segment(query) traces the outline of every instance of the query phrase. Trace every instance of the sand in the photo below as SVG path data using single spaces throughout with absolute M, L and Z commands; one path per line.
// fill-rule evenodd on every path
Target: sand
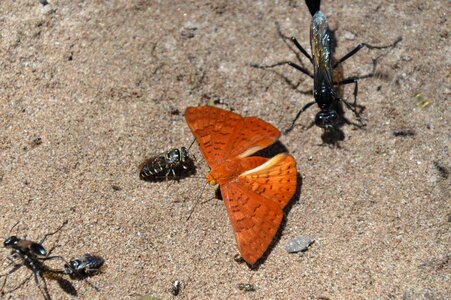
M 139 180 L 137 166 L 146 158 L 175 147 L 189 146 L 193 137 L 182 115 L 187 107 L 212 103 L 247 116 L 258 116 L 282 130 L 288 127 L 299 108 L 311 100 L 312 80 L 286 65 L 273 69 L 281 74 L 250 67 L 250 63 L 269 64 L 297 58 L 276 33 L 276 21 L 285 35 L 295 35 L 307 50 L 311 17 L 303 1 L 183 1 L 49 1 L 48 5 L 23 0 L 0 2 L 0 216 L 0 228 L 3 238 L 15 234 L 36 241 L 68 220 L 68 225 L 43 244 L 49 249 L 57 243 L 54 254 L 69 258 L 89 252 L 103 256 L 107 262 L 103 273 L 88 279 L 101 291 L 97 291 L 85 281 L 70 281 L 79 299 L 136 299 L 146 294 L 160 300 L 173 298 L 169 290 L 176 279 L 182 283 L 178 299 L 449 299 L 451 291 L 449 281 L 450 208 L 449 185 L 449 130 L 450 62 L 448 1 L 323 1 L 322 8 L 338 40 L 336 56 L 340 57 L 361 42 L 386 45 L 402 35 L 402 40 L 394 49 L 361 51 L 342 65 L 345 77 L 371 73 L 373 59 L 378 58 L 378 76 L 359 81 L 358 99 L 368 126 L 360 129 L 348 124 L 341 128 L 345 138 L 334 145 L 323 145 L 321 128 L 309 126 L 319 108 L 313 106 L 302 115 L 293 131 L 279 140 L 297 161 L 302 184 L 286 216 L 284 227 L 265 260 L 255 270 L 233 260 L 238 252 L 224 204 L 218 200 L 206 201 L 214 196 L 216 188 L 207 186 L 201 195 L 208 169 L 196 144 L 190 152 L 198 158 L 197 175 L 177 182 L 150 183 Z M 312 236 L 316 241 L 302 254 L 288 254 L 285 248 L 290 238 L 302 235 Z M 43 298 L 32 280 L 18 290 L 4 295 L 5 299 Z M 52 299 L 75 299 L 53 279 L 46 282 Z M 32 273 L 24 267 L 8 279 L 5 290 L 12 289 Z M 6 271 L 9 251 L 3 248 L 2 273 Z M 254 293 L 237 289 L 241 283 L 254 285 Z M 344 96 L 352 100 L 353 85 L 344 89 Z M 196 201 L 201 201 L 187 222 L 187 216 Z M 393 135 L 398 130 L 411 130 L 407 136 Z M 354 122 L 356 117 L 347 109 L 345 117 Z M 295 90 L 283 77 L 300 84 Z M 10 233 L 11 227 L 18 221 L 22 222 Z M 61 267 L 57 261 L 47 265 Z M 303 57 L 304 66 L 311 67 Z

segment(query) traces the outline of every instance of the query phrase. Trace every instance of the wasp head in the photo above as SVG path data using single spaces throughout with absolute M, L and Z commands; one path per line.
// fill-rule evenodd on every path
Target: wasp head
M 339 117 L 338 113 L 334 110 L 320 110 L 322 111 L 318 112 L 315 118 L 315 124 L 320 127 L 326 129 L 331 129 L 335 127 L 335 125 L 337 125 L 339 121 Z
M 17 236 L 12 236 L 10 237 L 6 239 L 5 239 L 4 243 L 4 247 L 7 248 L 11 248 L 17 245 L 20 240 Z

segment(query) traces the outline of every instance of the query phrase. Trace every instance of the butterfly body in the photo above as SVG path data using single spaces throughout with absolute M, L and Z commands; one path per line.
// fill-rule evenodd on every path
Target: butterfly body
M 283 210 L 295 193 L 297 173 L 295 160 L 289 154 L 283 153 L 276 155 L 272 159 L 250 155 L 274 143 L 280 135 L 279 131 L 267 122 L 255 117 L 244 117 L 228 111 L 209 106 L 202 107 L 189 107 L 186 112 L 185 117 L 190 128 L 198 141 L 201 150 L 211 169 L 206 179 L 212 185 L 219 184 L 222 196 L 230 219 L 241 256 L 250 264 L 254 264 L 264 254 L 274 237 L 279 227 L 283 217 Z
M 207 182 L 213 185 L 217 184 L 222 185 L 226 184 L 238 178 L 238 176 L 248 170 L 253 168 L 254 166 L 259 165 L 268 160 L 262 157 L 247 157 L 243 159 L 237 158 L 228 160 L 223 163 L 218 165 L 211 169 L 210 173 L 207 176 Z

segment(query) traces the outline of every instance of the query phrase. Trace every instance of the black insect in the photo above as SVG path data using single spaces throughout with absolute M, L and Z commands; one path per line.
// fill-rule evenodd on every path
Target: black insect
M 55 259 L 65 260 L 60 256 L 50 256 L 50 255 L 54 248 L 48 251 L 42 245 L 48 237 L 53 235 L 60 231 L 67 223 L 67 219 L 56 231 L 47 234 L 38 242 L 31 241 L 24 238 L 20 238 L 16 236 L 11 236 L 4 240 L 3 244 L 5 248 L 11 249 L 11 256 L 7 258 L 10 260 L 10 264 L 14 264 L 13 268 L 4 274 L 0 275 L 0 277 L 5 277 L 2 286 L 0 290 L 1 294 L 10 293 L 16 290 L 22 286 L 34 276 L 35 282 L 45 299 L 50 299 L 47 288 L 46 281 L 44 277 L 44 273 L 59 273 L 51 269 L 44 265 L 44 261 Z M 24 266 L 31 270 L 32 274 L 23 281 L 20 285 L 13 289 L 5 292 L 4 289 L 8 277 Z M 38 277 L 41 277 L 44 286 L 42 287 Z M 17 223 L 10 229 L 12 230 L 18 223 Z
M 237 286 L 239 290 L 241 290 L 245 292 L 254 292 L 256 290 L 254 286 L 252 284 L 246 283 L 239 283 L 241 284 L 237 284 L 239 285 Z
M 64 265 L 64 273 L 74 279 L 81 279 L 98 274 L 105 261 L 102 257 L 94 255 L 88 253 L 78 258 L 74 258 Z
M 141 170 L 139 175 L 142 180 L 153 181 L 160 181 L 163 179 L 168 179 L 171 174 L 173 178 L 178 178 L 182 177 L 182 173 L 185 173 L 192 169 L 193 169 L 193 159 L 189 156 L 188 151 L 184 146 L 179 148 L 175 148 L 148 159 L 143 163 L 141 164 L 140 168 Z
M 308 70 L 302 66 L 290 61 L 285 61 L 267 66 L 251 65 L 260 68 L 270 68 L 282 65 L 287 64 L 310 77 L 314 80 L 313 94 L 315 101 L 310 102 L 305 105 L 299 110 L 290 127 L 284 133 L 286 134 L 294 128 L 295 123 L 301 114 L 308 108 L 316 103 L 320 109 L 315 118 L 315 124 L 327 131 L 333 131 L 337 126 L 343 122 L 341 115 L 343 114 L 341 104 L 343 103 L 359 117 L 357 110 L 356 98 L 358 89 L 357 83 L 360 78 L 372 77 L 369 75 L 344 79 L 337 82 L 333 80 L 333 71 L 342 63 L 351 57 L 364 47 L 371 49 L 381 49 L 393 47 L 402 39 L 400 38 L 390 45 L 386 46 L 374 46 L 364 43 L 360 44 L 337 61 L 334 61 L 332 44 L 334 41 L 332 34 L 328 26 L 326 16 L 319 10 L 321 1 L 311 1 L 305 0 L 313 17 L 311 24 L 310 33 L 311 55 L 303 48 L 295 37 L 291 37 L 290 40 L 295 46 L 313 65 L 313 74 Z M 354 94 L 354 103 L 350 103 L 344 99 L 340 97 L 336 91 L 336 86 L 341 85 L 350 84 L 355 83 Z M 283 38 L 286 38 L 280 32 Z
M 434 165 L 437 170 L 442 178 L 444 179 L 448 179 L 449 177 L 449 172 L 447 168 L 440 163 L 440 161 L 434 161 Z
M 177 280 L 173 282 L 171 287 L 170 290 L 171 294 L 175 296 L 177 296 L 180 292 L 182 287 L 182 283 L 179 281 Z
M 416 134 L 414 130 L 410 129 L 407 129 L 403 128 L 401 129 L 397 129 L 393 131 L 393 135 L 396 137 L 414 137 Z

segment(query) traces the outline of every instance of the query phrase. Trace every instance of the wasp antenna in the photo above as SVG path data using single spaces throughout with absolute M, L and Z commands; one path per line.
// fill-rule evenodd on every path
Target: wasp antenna
M 8 235 L 11 234 L 12 230 L 21 222 L 19 221 L 17 221 L 11 228 L 8 234 Z

